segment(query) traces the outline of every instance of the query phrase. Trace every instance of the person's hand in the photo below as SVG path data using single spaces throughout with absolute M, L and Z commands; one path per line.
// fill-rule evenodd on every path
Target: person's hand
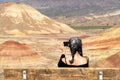
M 57 45 L 61 48 L 60 49 L 61 53 L 64 54 L 66 53 L 67 48 L 60 44 Z
M 65 54 L 66 54 L 66 47 L 62 47 L 64 48 L 61 48 L 62 53 Z

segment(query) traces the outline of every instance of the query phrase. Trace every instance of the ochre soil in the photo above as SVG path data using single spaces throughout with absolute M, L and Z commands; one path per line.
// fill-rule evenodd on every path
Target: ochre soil
M 20 56 L 18 56 L 17 56 L 16 60 L 14 59 L 9 58 L 5 58 L 5 56 L 3 56 L 1 50 L 0 51 L 1 52 L 0 57 L 4 57 L 0 62 L 0 68 L 57 68 L 57 66 L 59 59 L 61 55 L 61 54 L 65 53 L 66 55 L 70 55 L 70 51 L 69 48 L 63 46 L 63 42 L 66 41 L 68 41 L 70 37 L 80 37 L 82 39 L 83 45 L 83 55 L 88 57 L 89 59 L 89 66 L 92 67 L 100 67 L 102 66 L 98 65 L 95 64 L 99 63 L 104 60 L 110 63 L 110 65 L 103 66 L 106 67 L 111 67 L 112 62 L 110 61 L 113 60 L 112 56 L 117 55 L 117 57 L 120 53 L 117 53 L 120 51 L 119 46 L 120 48 L 119 43 L 117 45 L 117 43 L 120 38 L 109 39 L 110 42 L 107 41 L 109 40 L 102 40 L 99 45 L 99 41 L 95 43 L 96 42 L 86 42 L 85 44 L 85 40 L 92 36 L 91 34 L 87 34 L 79 32 L 77 33 L 73 33 L 55 34 L 49 34 L 29 36 L 20 37 L 2 36 L 0 38 L 0 46 L 5 44 L 5 41 L 14 41 L 18 42 L 17 45 L 20 45 L 25 47 L 24 50 L 26 47 L 24 46 L 27 46 L 28 52 L 23 50 L 24 53 L 20 52 L 21 50 L 17 53 L 15 51 L 11 51 L 14 53 L 10 53 L 8 47 L 6 54 L 13 55 L 19 54 Z M 38 56 L 29 56 L 29 53 L 32 54 L 34 53 Z M 21 58 L 21 54 L 25 54 L 25 55 L 24 59 L 22 56 Z M 114 59 L 116 59 L 117 60 L 119 58 L 114 57 Z M 115 64 L 120 61 L 115 61 Z M 114 45 L 112 49 L 112 47 L 109 47 L 113 45 Z M 112 66 L 112 67 L 116 67 L 117 66 Z M 105 46 L 100 46 L 103 45 Z M 15 45 L 14 46 L 15 48 Z M 32 50 L 32 53 L 31 52 Z

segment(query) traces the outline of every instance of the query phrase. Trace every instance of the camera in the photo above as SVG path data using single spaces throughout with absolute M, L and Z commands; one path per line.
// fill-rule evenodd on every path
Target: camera
M 63 42 L 64 46 L 70 47 L 69 46 L 69 42 Z

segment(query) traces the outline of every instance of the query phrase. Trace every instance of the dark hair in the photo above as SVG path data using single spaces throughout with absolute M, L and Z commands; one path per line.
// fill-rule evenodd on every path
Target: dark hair
M 69 40 L 69 45 L 72 57 L 72 60 L 69 62 L 72 63 L 74 62 L 74 56 L 77 51 L 81 56 L 83 56 L 82 51 L 82 42 L 80 38 L 78 37 L 71 37 Z

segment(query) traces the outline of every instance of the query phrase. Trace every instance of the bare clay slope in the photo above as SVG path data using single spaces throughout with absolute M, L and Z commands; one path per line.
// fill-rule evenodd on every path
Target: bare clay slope
M 84 45 L 92 45 L 87 49 L 111 49 L 115 48 L 118 49 L 120 48 L 120 27 L 114 27 L 116 28 L 112 28 L 108 30 L 107 30 L 103 33 L 97 35 L 97 36 L 89 38 L 84 40 Z
M 59 33 L 72 32 L 76 32 L 68 26 L 64 24 L 63 24 L 51 19 L 48 17 L 40 13 L 40 12 L 28 5 L 26 5 L 22 3 L 9 2 L 7 3 L 1 3 L 0 6 L 0 34 L 14 35 L 18 35 L 35 34 L 44 34 Z
M 48 59 L 46 59 L 46 58 L 34 51 L 30 48 L 29 48 L 27 44 L 23 44 L 16 41 L 7 41 L 1 44 L 0 45 L 0 68 L 20 68 L 25 67 L 23 68 L 28 67 L 30 67 L 28 68 L 35 66 L 33 67 L 37 67 L 37 65 L 42 64 L 40 63 Z
M 84 52 L 85 50 L 87 54 L 88 53 L 89 57 L 91 57 L 91 66 L 93 67 L 112 68 L 110 67 L 115 68 L 119 68 L 120 66 L 120 58 L 119 60 L 120 54 L 120 27 L 115 27 L 113 28 L 112 28 L 108 30 L 107 30 L 103 33 L 96 35 L 98 36 L 93 37 L 83 40 L 84 42 L 83 41 L 84 45 L 84 50 L 85 48 Z
M 97 63 L 92 66 L 94 67 L 99 67 L 103 68 L 107 67 L 112 68 L 120 68 L 120 59 L 119 61 L 120 57 L 120 52 L 119 52 L 115 54 L 110 56 L 110 57 L 107 58 L 103 60 L 101 60 Z

